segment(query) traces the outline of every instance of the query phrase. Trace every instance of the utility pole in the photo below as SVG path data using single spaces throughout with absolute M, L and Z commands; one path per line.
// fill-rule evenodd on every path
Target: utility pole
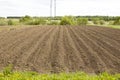
M 56 0 L 50 0 L 50 17 L 53 17 L 51 16 L 56 17 Z M 53 13 L 53 11 L 54 11 L 54 12 Z
M 56 17 L 56 0 L 54 0 L 54 17 Z
M 50 0 L 50 17 L 52 17 L 52 6 L 53 8 L 52 3 L 54 1 Z

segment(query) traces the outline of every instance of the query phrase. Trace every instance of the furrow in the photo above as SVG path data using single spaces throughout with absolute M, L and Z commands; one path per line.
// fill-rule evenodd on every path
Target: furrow
M 87 56 L 86 56 L 89 61 L 89 63 L 87 65 L 92 68 L 91 69 L 90 71 L 94 70 L 93 71 L 92 73 L 99 73 L 105 70 L 106 69 L 106 65 L 105 64 L 97 54 L 97 52 L 93 50 L 94 49 L 90 47 L 95 43 L 91 42 L 91 41 L 86 35 L 86 34 L 81 32 L 81 33 L 78 33 L 76 29 L 73 29 L 71 26 L 71 32 L 73 32 L 74 36 L 76 36 L 77 37 L 79 41 L 78 42 L 79 45 L 83 45 L 81 47 L 85 52 Z M 79 44 L 80 41 L 81 44 Z M 77 35 L 79 34 L 79 36 Z
M 86 33 L 84 34 L 88 35 L 89 39 L 91 39 L 91 41 L 94 41 L 94 44 L 91 44 L 91 46 L 97 53 L 99 57 L 103 60 L 107 67 L 107 70 L 110 70 L 111 73 L 113 71 L 109 69 L 114 69 L 114 67 L 118 68 L 120 63 L 119 61 L 120 61 L 118 58 L 110 54 L 110 52 L 106 50 L 102 45 L 101 47 L 102 44 L 97 42 L 99 42 L 98 38 L 97 40 L 96 38 L 96 34 L 93 35 L 92 32 L 91 34 L 89 30 L 85 30 L 85 29 L 81 32 L 80 30 L 79 33 Z M 79 28 L 75 29 L 78 30 L 78 29 Z M 97 45 L 94 45 L 95 44 Z M 107 56 L 107 57 L 106 58 L 106 56 Z M 109 58 L 109 59 L 108 60 L 108 58 Z

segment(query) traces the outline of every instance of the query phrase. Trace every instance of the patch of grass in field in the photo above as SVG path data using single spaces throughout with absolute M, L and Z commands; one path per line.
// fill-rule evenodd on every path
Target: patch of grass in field
M 90 26 L 100 26 L 101 27 L 115 28 L 115 29 L 120 29 L 120 25 L 92 25 L 92 24 Z M 89 25 L 88 25 L 89 26 Z
M 98 25 L 98 26 L 111 28 L 118 29 L 120 29 L 120 25 Z
M 108 27 L 119 29 L 120 29 L 120 25 L 108 25 Z
M 81 72 L 75 73 L 66 73 L 52 74 L 40 74 L 33 72 L 14 72 L 6 76 L 2 73 L 0 73 L 0 80 L 120 80 L 120 74 L 110 75 L 112 74 L 105 73 L 107 72 L 97 75 L 89 75 L 85 73 Z

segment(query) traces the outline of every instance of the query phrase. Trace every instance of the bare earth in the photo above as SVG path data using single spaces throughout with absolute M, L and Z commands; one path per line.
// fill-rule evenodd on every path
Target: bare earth
M 44 26 L 40 27 L 27 27 L 29 28 L 8 31 L 4 31 L 0 32 L 0 70 L 1 70 L 6 66 L 9 64 L 13 64 L 14 66 L 14 70 L 29 70 L 36 71 L 42 73 L 53 73 L 66 72 L 70 72 L 83 71 L 89 73 L 98 73 L 106 71 L 112 73 L 120 73 L 120 30 L 108 28 L 98 27 L 90 27 L 82 26 L 84 27 L 76 26 Z

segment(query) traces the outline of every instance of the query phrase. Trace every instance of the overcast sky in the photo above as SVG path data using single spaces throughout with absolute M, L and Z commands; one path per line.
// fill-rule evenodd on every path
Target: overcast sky
M 120 16 L 120 0 L 57 0 L 57 16 L 70 15 L 103 15 L 108 16 L 106 15 L 113 16 Z M 22 16 L 26 15 L 35 16 L 49 16 L 50 14 L 50 0 L 0 0 L 0 16 Z

